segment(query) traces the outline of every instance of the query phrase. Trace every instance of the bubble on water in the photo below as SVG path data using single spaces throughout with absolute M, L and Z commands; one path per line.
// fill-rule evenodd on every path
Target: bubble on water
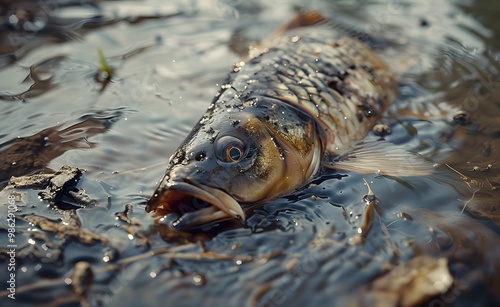
M 196 286 L 201 286 L 205 284 L 206 280 L 206 278 L 202 275 L 198 274 L 194 276 L 193 277 L 193 281 Z
M 13 25 L 18 23 L 19 21 L 18 17 L 14 14 L 13 14 L 11 15 L 10 15 L 8 19 L 9 23 Z

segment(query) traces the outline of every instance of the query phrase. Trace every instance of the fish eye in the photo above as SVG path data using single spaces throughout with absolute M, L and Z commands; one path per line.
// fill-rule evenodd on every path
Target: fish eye
M 240 160 L 242 158 L 243 154 L 243 153 L 242 149 L 236 146 L 232 145 L 226 149 L 226 156 L 229 162 L 236 162 Z
M 246 147 L 243 141 L 236 137 L 230 136 L 223 136 L 216 140 L 215 147 L 215 151 L 217 156 L 219 160 L 226 162 L 237 162 L 241 160 L 244 156 L 246 151 Z

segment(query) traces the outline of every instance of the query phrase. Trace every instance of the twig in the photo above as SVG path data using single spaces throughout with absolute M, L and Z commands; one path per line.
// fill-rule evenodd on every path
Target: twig
M 135 172 L 139 170 L 144 170 L 165 164 L 165 162 L 159 162 L 145 167 L 141 167 L 125 171 L 121 172 L 114 173 L 111 175 L 104 177 L 101 178 L 102 180 L 107 179 L 113 177 L 119 176 L 130 173 Z
M 477 189 L 473 191 L 471 188 L 472 195 L 464 204 L 464 205 L 461 211 L 461 214 L 463 214 L 467 206 L 474 198 L 477 192 L 483 187 L 483 183 L 479 184 Z
M 484 185 L 485 184 L 474 179 L 471 179 L 460 172 L 449 165 L 445 164 L 447 167 L 453 171 L 461 176 L 461 178 L 469 188 L 469 189 L 472 193 L 472 196 L 466 201 L 465 202 L 463 207 L 461 211 L 461 214 L 463 214 L 466 208 L 470 202 L 474 199 L 476 194 Z M 477 187 L 473 191 L 473 185 Z
M 93 271 L 95 275 L 101 274 L 108 271 L 119 270 L 133 262 L 159 255 L 161 257 L 172 259 L 203 260 L 237 260 L 243 262 L 253 261 L 253 256 L 248 256 L 242 257 L 219 254 L 208 251 L 199 253 L 191 252 L 182 253 L 182 251 L 198 246 L 193 243 L 187 244 L 171 248 L 162 248 L 150 251 L 146 253 L 137 255 L 122 259 L 115 264 L 110 264 L 102 268 L 98 268 Z M 20 293 L 59 285 L 63 284 L 67 276 L 63 276 L 63 277 L 49 281 L 45 280 L 17 288 L 15 293 Z M 0 296 L 6 296 L 10 293 L 7 291 L 0 292 Z

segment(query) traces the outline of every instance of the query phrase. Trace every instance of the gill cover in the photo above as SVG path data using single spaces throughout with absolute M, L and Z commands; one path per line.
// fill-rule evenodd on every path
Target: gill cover
M 252 106 L 247 106 L 243 112 L 238 109 L 220 111 L 216 109 L 202 120 L 172 157 L 164 177 L 147 206 L 147 212 L 154 211 L 161 215 L 174 213 L 177 218 L 173 225 L 179 228 L 187 228 L 231 218 L 246 220 L 243 207 L 268 201 L 289 193 L 301 186 L 316 172 L 320 164 L 320 145 L 317 138 L 313 121 L 305 116 L 299 116 L 298 111 L 284 106 L 278 101 L 268 98 L 263 97 L 252 100 Z

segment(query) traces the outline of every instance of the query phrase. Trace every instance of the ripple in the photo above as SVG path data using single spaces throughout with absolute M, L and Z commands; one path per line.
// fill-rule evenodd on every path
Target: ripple
M 32 138 L 39 140 L 37 149 L 21 144 L 16 152 L 26 156 L 14 160 L 27 163 L 34 155 L 41 164 L 21 169 L 20 175 L 68 163 L 87 169 L 80 185 L 98 200 L 96 207 L 61 212 L 38 200 L 36 190 L 19 191 L 26 199 L 19 216 L 38 215 L 56 221 L 76 216 L 81 226 L 108 239 L 106 246 L 99 243 L 88 245 L 60 238 L 50 231 L 32 231 L 32 226 L 19 220 L 19 248 L 33 246 L 18 258 L 25 269 L 19 276 L 19 286 L 35 283 L 47 288 L 18 294 L 23 301 L 55 303 L 54 298 L 76 298 L 66 284 L 46 285 L 71 271 L 75 262 L 89 261 L 96 277 L 87 298 L 98 305 L 174 304 L 197 305 L 331 305 L 334 299 L 340 306 L 359 291 L 369 292 L 370 281 L 419 253 L 448 258 L 450 270 L 458 283 L 468 284 L 455 303 L 468 304 L 481 295 L 489 299 L 497 273 L 487 269 L 498 266 L 498 205 L 500 134 L 498 76 L 498 30 L 495 25 L 497 7 L 490 4 L 486 13 L 479 2 L 445 1 L 438 4 L 428 1 L 395 2 L 350 0 L 342 1 L 302 1 L 258 3 L 254 1 L 176 1 L 167 3 L 151 0 L 140 2 L 107 2 L 62 6 L 39 30 L 33 28 L 29 43 L 21 20 L 10 19 L 9 34 L 18 39 L 14 45 L 1 33 L 0 101 L 2 158 L 18 142 Z M 395 178 L 326 170 L 307 187 L 254 210 L 245 225 L 227 224 L 202 235 L 173 233 L 144 211 L 144 203 L 161 178 L 169 158 L 206 109 L 237 57 L 231 50 L 245 50 L 252 39 L 261 38 L 293 16 L 298 7 L 337 16 L 373 36 L 387 39 L 391 63 L 398 65 L 414 57 L 419 61 L 403 68 L 398 108 L 414 107 L 422 117 L 434 114 L 430 107 L 441 103 L 467 111 L 471 124 L 455 124 L 448 117 L 386 120 L 393 133 L 385 136 L 388 141 L 407 150 L 420 153 L 439 166 L 429 177 Z M 116 71 L 106 89 L 92 79 L 99 65 L 96 48 L 100 48 Z M 367 206 L 365 179 L 375 194 L 376 205 Z M 371 221 L 370 226 L 360 236 L 359 229 L 364 221 Z M 120 212 L 138 224 L 116 218 Z M 225 256 L 224 260 L 203 258 L 214 254 Z M 165 248 L 171 248 L 179 257 L 165 254 Z M 8 169 L 4 179 L 17 173 Z M 36 19 L 26 21 L 36 26 Z M 69 26 L 65 31 L 58 24 Z

